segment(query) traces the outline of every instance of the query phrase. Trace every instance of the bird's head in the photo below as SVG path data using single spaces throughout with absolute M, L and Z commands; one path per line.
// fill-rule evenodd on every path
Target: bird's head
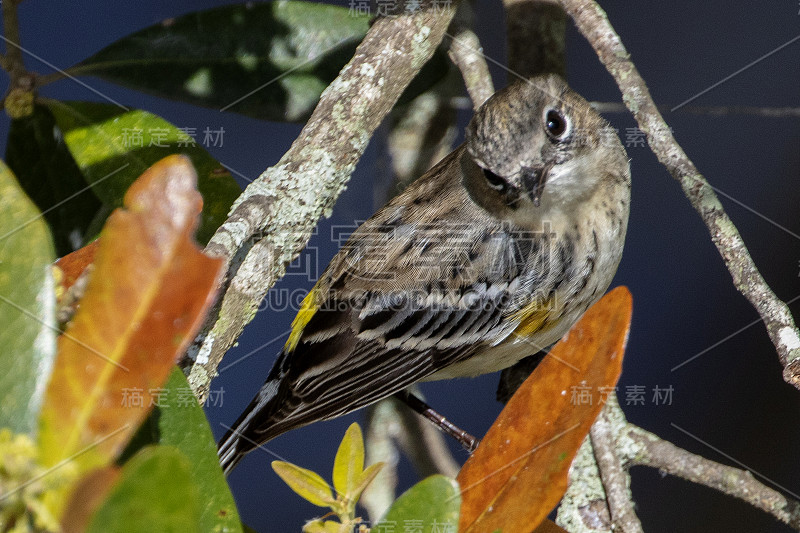
M 627 156 L 613 128 L 557 75 L 547 75 L 516 82 L 495 94 L 477 110 L 466 130 L 466 156 L 462 161 L 466 185 L 474 200 L 484 207 L 509 219 L 540 218 L 556 209 L 568 210 L 573 202 L 578 202 L 590 195 L 608 173 L 629 173 Z

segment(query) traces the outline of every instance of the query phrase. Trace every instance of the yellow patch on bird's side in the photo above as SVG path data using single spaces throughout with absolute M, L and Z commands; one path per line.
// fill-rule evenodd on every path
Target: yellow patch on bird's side
M 515 328 L 514 333 L 517 336 L 527 337 L 545 329 L 544 325 L 554 308 L 554 298 L 545 298 L 547 299 L 534 298 L 528 305 L 511 315 L 510 320 L 519 320 L 519 325 Z
M 292 329 L 289 337 L 285 345 L 284 349 L 287 353 L 293 351 L 299 342 L 301 336 L 304 329 L 319 308 L 319 302 L 317 296 L 318 292 L 315 286 L 305 297 L 297 314 L 292 323 Z

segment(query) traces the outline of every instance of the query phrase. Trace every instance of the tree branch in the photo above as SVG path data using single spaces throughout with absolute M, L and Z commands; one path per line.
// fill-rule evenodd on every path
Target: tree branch
M 17 13 L 17 8 L 18 0 L 8 0 L 2 3 L 3 25 L 4 35 L 6 42 L 6 51 L 3 58 L 3 68 L 8 71 L 12 81 L 11 86 L 15 87 L 19 76 L 25 74 L 25 69 L 22 49 L 20 45 L 19 23 Z
M 557 511 L 556 523 L 560 526 L 573 533 L 612 533 L 612 519 L 590 437 L 586 436 L 570 467 L 568 485 Z
M 212 312 L 207 326 L 191 348 L 184 363 L 193 390 L 202 403 L 221 359 L 256 313 L 257 308 L 268 290 L 285 272 L 287 266 L 306 244 L 320 217 L 329 215 L 335 201 L 347 183 L 372 134 L 413 77 L 430 57 L 441 40 L 455 9 L 455 4 L 446 7 L 430 1 L 415 13 L 377 19 L 349 62 L 323 94 L 309 121 L 290 149 L 275 166 L 265 171 L 237 200 L 228 219 L 217 231 L 205 249 L 209 255 L 222 257 L 228 265 L 228 282 L 223 285 L 224 295 L 221 302 Z
M 772 515 L 796 530 L 800 530 L 800 503 L 785 497 L 780 493 L 759 482 L 747 471 L 720 464 L 680 448 L 637 426 L 626 424 L 624 434 L 626 438 L 633 442 L 638 450 L 637 454 L 629 458 L 629 464 L 648 466 L 695 483 L 709 487 L 742 500 Z
M 461 72 L 466 87 L 473 105 L 473 110 L 481 106 L 494 92 L 493 82 L 486 62 L 482 53 L 482 48 L 476 34 L 469 28 L 461 27 L 454 33 L 448 55 Z
M 630 477 L 624 469 L 616 450 L 612 422 L 609 417 L 613 414 L 608 403 L 590 429 L 590 433 L 594 454 L 599 470 L 615 531 L 618 530 L 624 533 L 643 533 L 642 525 L 633 509 L 633 503 L 630 488 Z M 616 403 L 614 395 L 610 397 Z M 617 405 L 617 412 L 621 412 Z
M 756 267 L 737 229 L 727 215 L 713 190 L 675 140 L 652 99 L 646 84 L 629 58 L 629 54 L 610 24 L 605 13 L 593 0 L 558 0 L 575 22 L 580 32 L 585 36 L 622 91 L 623 101 L 636 119 L 654 154 L 680 184 L 685 194 L 708 228 L 712 239 L 732 276 L 734 285 L 756 309 L 764 322 L 784 368 L 784 379 L 800 389 L 800 335 L 787 305 L 777 298 Z
M 673 112 L 682 113 L 721 116 L 730 115 L 748 115 L 775 118 L 800 118 L 800 107 L 769 107 L 747 106 L 693 106 L 689 105 L 682 106 Z M 627 113 L 629 110 L 625 105 L 619 102 L 590 102 L 593 108 L 600 113 Z M 659 105 L 658 108 L 661 112 L 666 111 L 670 112 L 674 106 Z
M 609 396 L 609 401 L 591 431 L 591 443 L 585 441 L 584 448 L 594 446 L 594 455 L 601 464 L 599 473 L 596 467 L 586 466 L 590 462 L 580 451 L 578 457 L 585 457 L 581 463 L 577 458 L 570 469 L 570 484 L 558 514 L 560 526 L 571 526 L 573 531 L 595 530 L 608 531 L 611 526 L 602 522 L 604 514 L 598 502 L 605 496 L 598 495 L 597 485 L 601 475 L 615 525 L 620 524 L 615 513 L 618 503 L 627 507 L 632 504 L 624 476 L 608 481 L 603 472 L 608 463 L 600 457 L 610 452 L 615 456 L 613 469 L 626 469 L 638 465 L 652 467 L 692 482 L 715 489 L 740 499 L 770 514 L 796 530 L 800 530 L 800 502 L 788 498 L 757 480 L 747 471 L 724 465 L 689 452 L 635 425 L 628 423 L 617 401 L 613 396 Z M 622 502 L 615 502 L 614 486 L 621 488 Z M 585 497 L 580 491 L 586 491 Z

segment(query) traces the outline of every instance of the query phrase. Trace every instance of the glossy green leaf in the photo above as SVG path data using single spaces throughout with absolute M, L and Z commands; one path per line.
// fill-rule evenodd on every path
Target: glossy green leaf
M 303 121 L 310 115 L 321 93 L 352 56 L 356 46 L 368 29 L 369 17 L 357 15 L 347 8 L 302 1 L 276 1 L 267 3 L 249 3 L 210 9 L 167 20 L 121 39 L 69 70 L 74 75 L 93 75 L 161 96 L 217 109 L 225 109 L 257 118 L 280 121 Z
M 150 444 L 164 444 L 173 446 L 189 459 L 192 465 L 191 474 L 192 480 L 204 496 L 200 504 L 200 523 L 202 531 L 224 531 L 228 533 L 242 532 L 242 526 L 234 500 L 219 464 L 215 441 L 202 407 L 198 404 L 183 373 L 176 367 L 163 387 L 157 390 L 156 401 L 158 405 L 136 435 L 122 457 L 122 461 L 133 455 L 144 446 Z
M 8 427 L 17 432 L 33 433 L 38 425 L 38 415 L 45 387 L 51 371 L 56 349 L 55 297 L 51 266 L 54 259 L 54 250 L 47 225 L 38 210 L 22 190 L 10 169 L 0 162 L 0 325 L 0 406 L 0 427 Z
M 331 506 L 335 501 L 331 493 L 331 489 L 321 476 L 312 471 L 287 462 L 279 461 L 272 461 L 272 468 L 293 491 L 311 503 L 318 506 L 325 507 Z
M 62 257 L 87 243 L 87 230 L 102 205 L 85 181 L 81 172 L 63 141 L 61 133 L 56 126 L 55 119 L 46 107 L 36 104 L 33 115 L 11 121 L 6 149 L 6 160 L 25 192 L 42 212 L 50 227 L 57 255 Z
M 166 446 L 155 446 L 144 449 L 123 466 L 120 476 L 103 503 L 92 517 L 87 528 L 87 533 L 186 533 L 212 531 L 200 528 L 198 503 L 201 493 L 193 482 L 191 473 L 192 465 L 177 449 Z
M 182 153 L 190 158 L 198 174 L 198 188 L 204 200 L 201 224 L 197 234 L 197 240 L 204 244 L 225 219 L 232 203 L 241 190 L 228 171 L 203 148 L 203 144 L 224 143 L 224 132 L 211 133 L 208 139 L 202 131 L 193 136 L 191 131 L 177 127 L 157 116 L 141 110 L 126 110 L 111 104 L 87 102 L 62 102 L 51 100 L 43 100 L 55 118 L 67 146 L 93 191 L 107 206 L 119 207 L 128 188 L 147 168 L 168 155 Z
M 415 531 L 422 533 L 434 533 L 440 531 L 455 531 L 457 527 L 461 500 L 459 487 L 456 481 L 441 475 L 433 475 L 419 482 L 399 497 L 375 527 L 374 531 L 383 531 L 392 527 L 396 530 L 400 530 L 411 521 L 415 521 Z
M 345 496 L 352 497 L 362 474 L 364 462 L 364 448 L 362 432 L 358 424 L 353 422 L 348 428 L 340 444 L 336 454 L 333 470 L 333 483 L 335 491 L 340 497 Z

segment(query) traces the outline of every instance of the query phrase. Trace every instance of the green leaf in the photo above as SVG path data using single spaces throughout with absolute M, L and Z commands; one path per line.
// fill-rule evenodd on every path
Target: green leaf
M 356 15 L 346 8 L 302 1 L 277 1 L 266 3 L 249 3 L 221 7 L 189 14 L 162 22 L 121 39 L 69 70 L 72 75 L 93 75 L 160 96 L 218 109 L 226 109 L 257 118 L 278 121 L 303 121 L 309 116 L 324 89 L 352 56 L 356 47 L 368 30 L 369 17 Z
M 16 432 L 33 434 L 38 425 L 38 414 L 46 384 L 51 372 L 56 349 L 56 330 L 54 284 L 51 267 L 54 257 L 53 246 L 47 225 L 37 209 L 21 189 L 10 169 L 0 161 L 0 325 L 0 406 L 0 427 L 8 427 Z
M 64 141 L 94 192 L 107 206 L 120 207 L 125 191 L 151 165 L 171 154 L 183 153 L 190 158 L 198 174 L 198 188 L 204 199 L 201 225 L 197 234 L 197 240 L 204 244 L 225 219 L 232 203 L 241 191 L 229 172 L 199 145 L 204 137 L 193 138 L 190 132 L 178 128 L 158 116 L 139 110 L 126 110 L 111 104 L 87 102 L 60 102 L 52 100 L 43 100 L 53 115 L 64 136 Z M 224 137 L 212 136 L 216 139 L 224 143 Z
M 47 108 L 37 104 L 32 115 L 11 121 L 6 150 L 6 161 L 17 177 L 21 186 L 43 214 L 50 227 L 58 256 L 63 256 L 86 244 L 88 227 L 102 205 L 100 201 L 87 186 L 85 179 L 64 143 L 61 133 L 56 127 L 55 119 Z
M 331 489 L 321 476 L 312 471 L 287 462 L 279 461 L 274 461 L 271 463 L 273 469 L 293 491 L 308 501 L 317 506 L 326 507 L 333 505 L 335 501 L 331 493 Z
M 340 444 L 336 454 L 333 470 L 333 481 L 334 489 L 340 497 L 346 496 L 350 500 L 362 474 L 364 462 L 364 447 L 361 429 L 357 423 L 353 423 L 348 428 Z
M 158 405 L 136 435 L 121 459 L 123 461 L 147 444 L 164 444 L 173 446 L 192 462 L 191 477 L 203 496 L 200 506 L 200 521 L 201 531 L 223 531 L 227 533 L 242 532 L 242 526 L 234 500 L 219 464 L 216 445 L 206 417 L 201 407 L 197 402 L 182 371 L 176 367 L 163 387 L 156 391 Z
M 155 446 L 144 449 L 123 466 L 120 476 L 106 499 L 90 520 L 86 533 L 182 533 L 208 531 L 200 528 L 198 502 L 201 494 L 191 477 L 192 464 L 177 449 L 166 446 Z
M 414 525 L 421 524 L 419 528 L 415 530 L 421 533 L 429 533 L 445 530 L 455 531 L 458 525 L 459 512 L 461 500 L 459 487 L 456 481 L 441 475 L 433 475 L 419 482 L 399 497 L 392 505 L 385 515 L 374 528 L 375 531 L 382 531 L 393 527 L 398 530 L 408 521 L 416 521 Z

